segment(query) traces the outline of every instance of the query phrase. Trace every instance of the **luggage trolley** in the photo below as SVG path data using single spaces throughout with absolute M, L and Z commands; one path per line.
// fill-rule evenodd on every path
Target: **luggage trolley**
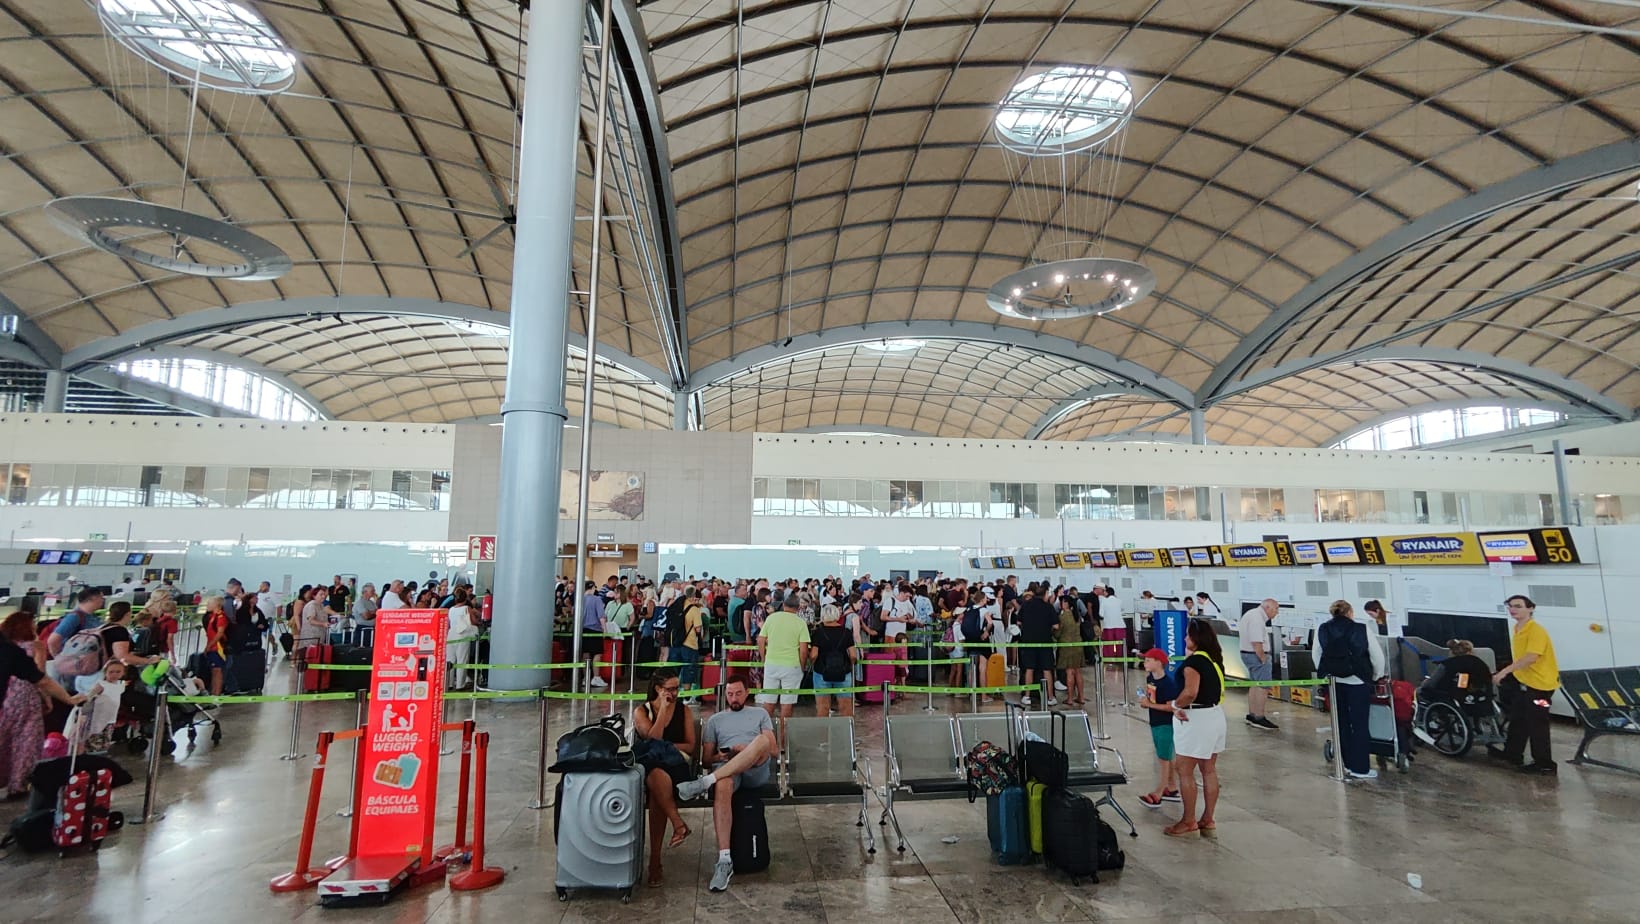
M 1411 720 L 1402 721 L 1397 718 L 1392 681 L 1381 680 L 1374 683 L 1368 716 L 1369 752 L 1376 758 L 1379 769 L 1387 769 L 1391 762 L 1399 772 L 1406 773 L 1411 763 L 1409 740 L 1411 732 Z M 1325 761 L 1330 764 L 1335 760 L 1335 743 L 1329 737 L 1323 744 L 1322 751 Z M 1317 692 L 1323 699 L 1327 695 L 1324 688 Z M 1333 708 L 1329 700 L 1325 708 Z

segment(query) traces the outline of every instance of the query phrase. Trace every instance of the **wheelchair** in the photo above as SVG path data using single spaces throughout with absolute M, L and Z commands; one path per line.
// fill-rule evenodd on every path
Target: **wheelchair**
M 1418 690 L 1413 724 L 1420 739 L 1442 755 L 1449 757 L 1461 757 L 1477 744 L 1485 746 L 1502 745 L 1507 737 L 1508 721 L 1494 688 L 1489 684 L 1483 689 Z

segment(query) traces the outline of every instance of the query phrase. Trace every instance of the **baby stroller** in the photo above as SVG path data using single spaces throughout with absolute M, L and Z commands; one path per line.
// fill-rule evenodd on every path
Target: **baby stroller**
M 128 697 L 125 716 L 134 727 L 125 735 L 126 748 L 132 753 L 142 753 L 154 737 L 154 722 L 158 693 L 162 688 L 168 696 L 199 696 L 206 691 L 200 678 L 184 674 L 168 661 L 162 661 L 143 671 L 139 680 L 140 696 Z M 222 732 L 216 708 L 202 705 L 167 702 L 167 735 L 161 746 L 163 753 L 170 754 L 176 750 L 175 732 L 186 729 L 190 747 L 196 742 L 199 727 L 210 725 L 212 743 L 220 743 Z
M 1507 737 L 1508 723 L 1499 701 L 1498 692 L 1484 663 L 1475 659 L 1480 666 L 1478 670 L 1447 669 L 1437 683 L 1420 688 L 1414 725 L 1419 738 L 1444 756 L 1461 757 L 1477 743 L 1487 746 L 1503 744 Z

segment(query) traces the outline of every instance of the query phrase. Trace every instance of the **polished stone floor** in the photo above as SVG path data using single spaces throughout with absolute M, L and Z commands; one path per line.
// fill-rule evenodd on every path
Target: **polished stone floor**
M 1127 869 L 1080 888 L 1037 867 L 998 868 L 988 857 L 983 806 L 960 801 L 900 803 L 908 849 L 901 855 L 889 835 L 869 857 L 848 806 L 774 807 L 768 813 L 774 857 L 768 873 L 737 876 L 727 894 L 706 891 L 713 853 L 711 823 L 704 810 L 685 813 L 695 835 L 665 855 L 666 886 L 640 889 L 628 906 L 611 894 L 585 893 L 562 905 L 554 898 L 551 814 L 525 808 L 534 794 L 538 713 L 533 704 L 484 705 L 477 718 L 495 737 L 490 773 L 489 858 L 509 871 L 505 883 L 484 893 L 457 894 L 438 884 L 409 892 L 382 909 L 321 909 L 312 894 L 271 895 L 267 880 L 291 867 L 312 761 L 280 761 L 289 739 L 290 706 L 236 707 L 225 715 L 226 738 L 165 759 L 157 788 L 164 818 L 114 834 L 97 855 L 72 858 L 13 855 L 2 860 L 9 887 L 0 916 L 6 922 L 247 922 L 332 919 L 366 922 L 590 921 L 881 922 L 891 915 L 897 924 L 1057 921 L 1255 922 L 1640 921 L 1640 777 L 1564 764 L 1559 779 L 1519 776 L 1476 756 L 1450 761 L 1426 751 L 1409 773 L 1346 786 L 1330 779 L 1319 757 L 1324 715 L 1282 703 L 1273 705 L 1280 732 L 1256 731 L 1233 721 L 1221 773 L 1225 786 L 1218 841 L 1165 838 L 1159 830 L 1179 816 L 1177 805 L 1148 811 L 1136 797 L 1151 785 L 1154 762 L 1141 717 L 1107 710 L 1108 732 L 1126 757 L 1136 783 L 1117 793 L 1141 829 L 1138 839 L 1124 837 Z M 333 774 L 315 856 L 334 856 L 345 843 L 345 772 Z M 353 706 L 327 703 L 303 713 L 301 749 L 310 753 L 317 731 L 351 722 Z M 880 709 L 862 706 L 858 728 L 882 780 Z M 135 815 L 141 804 L 143 767 L 125 757 L 139 781 L 117 792 L 115 806 Z M 1572 726 L 1556 724 L 1556 754 L 1569 756 L 1578 738 Z M 566 706 L 552 716 L 554 738 L 571 723 Z M 936 700 L 939 707 L 965 711 L 968 701 Z M 440 822 L 442 841 L 448 834 L 453 802 Z M 1421 876 L 1422 889 L 1409 887 L 1407 873 Z M 455 788 L 451 765 L 442 790 Z M 920 710 L 920 699 L 894 709 Z

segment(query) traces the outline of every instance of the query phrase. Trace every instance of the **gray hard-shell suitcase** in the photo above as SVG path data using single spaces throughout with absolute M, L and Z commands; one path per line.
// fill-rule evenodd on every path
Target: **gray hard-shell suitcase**
M 556 889 L 559 900 L 567 900 L 571 889 L 589 888 L 623 890 L 622 901 L 628 901 L 641 873 L 644 847 L 645 809 L 644 767 L 639 766 L 620 772 L 565 773 L 561 778 L 557 802 L 556 847 L 557 858 Z

